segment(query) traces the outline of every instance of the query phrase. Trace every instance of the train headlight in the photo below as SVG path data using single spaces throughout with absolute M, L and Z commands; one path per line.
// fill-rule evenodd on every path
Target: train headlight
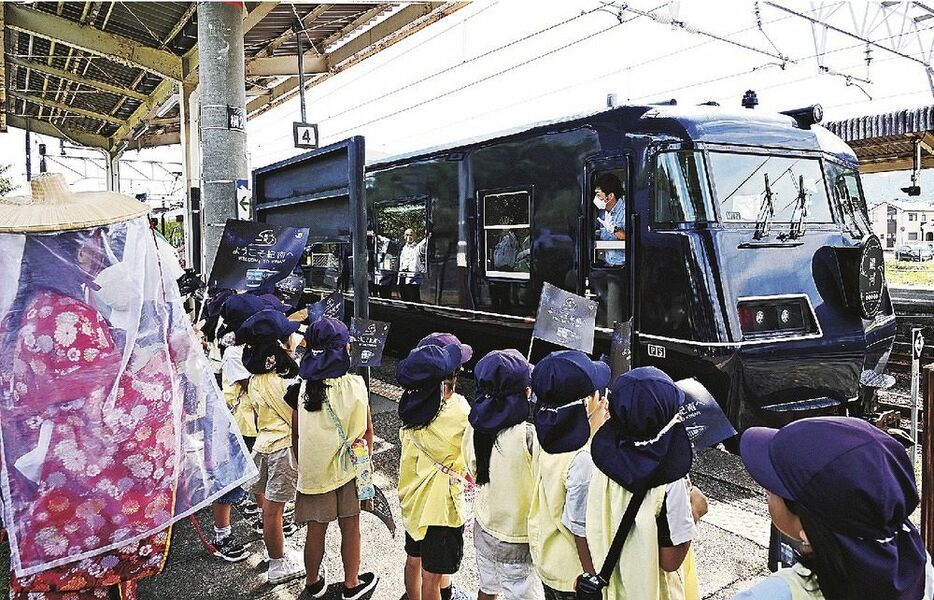
M 798 335 L 815 331 L 813 316 L 805 298 L 778 298 L 774 299 L 760 298 L 754 300 L 740 301 L 738 305 L 738 312 L 739 322 L 744 338 L 757 337 Z

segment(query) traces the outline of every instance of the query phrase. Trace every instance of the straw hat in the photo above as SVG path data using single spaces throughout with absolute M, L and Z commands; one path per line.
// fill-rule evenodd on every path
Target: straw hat
M 32 197 L 18 197 L 0 198 L 0 233 L 25 233 L 73 230 L 118 223 L 149 214 L 148 206 L 132 198 L 118 193 L 105 191 L 73 193 L 69 189 L 62 175 L 49 173 L 36 176 L 31 182 Z

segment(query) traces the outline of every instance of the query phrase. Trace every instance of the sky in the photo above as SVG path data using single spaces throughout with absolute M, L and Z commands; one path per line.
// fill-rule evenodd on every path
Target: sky
M 711 100 L 737 108 L 746 89 L 756 90 L 760 103 L 756 110 L 775 111 L 821 103 L 827 121 L 933 104 L 932 93 L 924 65 L 878 48 L 869 51 L 861 42 L 838 33 L 812 29 L 810 22 L 761 2 L 733 0 L 672 2 L 633 0 L 626 11 L 611 3 L 592 0 L 537 2 L 530 0 L 492 0 L 475 2 L 308 91 L 307 98 L 308 121 L 318 123 L 322 145 L 356 135 L 365 135 L 369 160 L 432 147 L 537 122 L 600 110 L 612 93 L 619 103 L 643 103 L 676 98 L 680 104 L 696 104 Z M 877 2 L 809 2 L 782 0 L 782 5 L 861 34 L 929 64 L 934 36 L 934 19 L 919 22 L 920 34 L 898 35 L 910 23 Z M 292 147 L 292 121 L 300 119 L 297 97 L 247 123 L 251 170 L 303 152 Z M 12 163 L 15 181 L 24 182 L 23 132 L 13 130 L 0 136 L 0 164 Z M 867 191 L 885 197 L 898 195 L 897 188 L 908 184 L 908 173 L 864 178 Z M 139 158 L 181 161 L 180 146 L 141 152 Z M 100 187 L 103 181 L 66 174 L 80 186 Z M 132 194 L 146 186 L 139 180 L 123 188 Z

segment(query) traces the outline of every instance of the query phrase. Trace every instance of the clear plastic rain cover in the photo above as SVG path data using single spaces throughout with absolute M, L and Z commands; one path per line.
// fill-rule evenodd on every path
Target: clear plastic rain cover
M 53 234 L 0 234 L 0 449 L 3 520 L 10 536 L 12 568 L 22 577 L 123 546 L 162 530 L 206 505 L 257 474 L 187 318 L 175 283 L 167 275 L 145 218 L 108 226 Z

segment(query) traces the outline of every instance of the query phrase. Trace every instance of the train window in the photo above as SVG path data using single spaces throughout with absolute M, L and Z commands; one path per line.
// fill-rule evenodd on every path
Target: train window
M 658 154 L 655 172 L 655 222 L 665 224 L 688 222 L 704 222 L 714 220 L 714 212 L 711 203 L 702 154 L 698 152 L 684 151 L 682 152 L 666 152 Z
M 398 284 L 399 296 L 402 300 L 419 302 L 420 298 L 420 286 L 428 277 L 428 198 L 415 199 L 379 203 L 375 206 L 376 218 L 376 229 L 372 238 L 374 282 L 376 294 L 386 298 L 392 297 L 392 288 Z
M 530 194 L 528 190 L 487 193 L 482 198 L 485 271 L 488 276 L 515 279 L 530 279 Z
M 832 219 L 819 159 L 805 157 L 709 152 L 710 175 L 715 186 L 719 203 L 720 219 L 724 222 L 756 222 L 767 207 L 770 200 L 773 210 L 772 223 L 790 223 L 799 219 L 804 207 L 804 221 L 810 223 L 831 223 Z

